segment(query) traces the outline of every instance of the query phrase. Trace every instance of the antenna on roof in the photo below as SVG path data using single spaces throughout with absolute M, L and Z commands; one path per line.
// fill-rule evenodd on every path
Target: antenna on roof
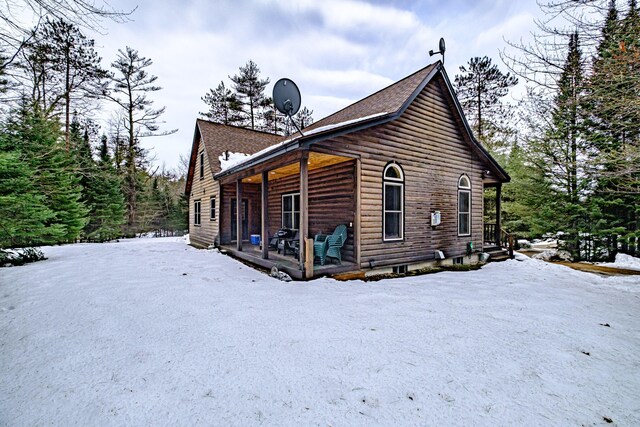
M 442 56 L 442 61 L 444 65 L 445 56 L 444 56 L 446 48 L 445 47 L 445 42 L 444 38 L 440 38 L 439 43 L 439 51 L 435 52 L 432 50 L 429 51 L 429 55 L 432 56 L 436 54 L 441 54 Z
M 275 106 L 280 112 L 288 116 L 290 120 L 301 135 L 305 136 L 293 119 L 293 115 L 299 111 L 301 104 L 301 97 L 300 92 L 296 84 L 291 80 L 286 78 L 282 78 L 275 83 L 273 90 L 273 98 Z

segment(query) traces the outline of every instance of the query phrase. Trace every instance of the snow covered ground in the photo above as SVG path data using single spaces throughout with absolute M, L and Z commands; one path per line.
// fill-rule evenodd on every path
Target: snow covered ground
M 598 265 L 611 267 L 618 268 L 636 270 L 640 270 L 640 258 L 630 256 L 622 253 L 618 253 L 615 258 L 615 262 L 611 263 L 599 263 Z
M 216 252 L 192 249 L 177 237 L 44 248 L 48 261 L 0 270 L 0 424 L 5 425 L 417 425 L 608 425 L 640 425 L 640 281 L 638 276 L 602 277 L 531 259 L 490 264 L 474 272 L 452 272 L 374 282 L 339 282 L 327 279 L 304 282 L 282 283 Z

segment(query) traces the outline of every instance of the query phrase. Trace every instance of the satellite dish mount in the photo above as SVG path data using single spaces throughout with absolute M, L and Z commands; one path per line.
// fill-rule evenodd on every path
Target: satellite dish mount
M 273 99 L 276 109 L 283 114 L 289 117 L 290 120 L 301 135 L 305 136 L 293 119 L 293 116 L 299 111 L 301 104 L 301 97 L 300 92 L 296 84 L 291 80 L 286 78 L 282 78 L 275 83 L 273 90 Z
M 441 54 L 442 56 L 442 61 L 444 65 L 445 55 L 444 56 L 446 48 L 445 46 L 445 42 L 444 38 L 440 38 L 439 43 L 439 51 L 435 52 L 432 50 L 429 51 L 429 55 L 432 56 L 436 54 Z

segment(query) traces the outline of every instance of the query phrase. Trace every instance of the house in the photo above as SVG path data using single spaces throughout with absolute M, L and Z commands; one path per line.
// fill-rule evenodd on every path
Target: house
M 189 230 L 191 244 L 198 247 L 207 247 L 216 243 L 216 239 L 220 233 L 220 187 L 219 182 L 214 180 L 213 175 L 221 171 L 221 159 L 239 153 L 251 154 L 268 147 L 282 140 L 282 136 L 197 119 L 190 158 L 186 184 L 186 193 L 189 197 Z
M 198 120 L 196 127 L 186 188 L 190 205 L 190 231 L 193 244 L 204 245 L 212 242 L 236 257 L 267 268 L 276 265 L 298 279 L 350 271 L 368 274 L 405 271 L 437 263 L 476 263 L 485 245 L 503 241 L 500 219 L 500 188 L 510 177 L 474 138 L 441 62 L 436 62 L 385 88 L 307 127 L 300 133 L 285 138 L 228 127 L 207 136 L 207 128 L 223 128 Z M 313 236 L 320 233 L 330 234 L 340 224 L 347 226 L 347 239 L 341 250 L 342 258 L 340 264 L 314 265 Z M 277 253 L 264 244 L 260 247 L 250 244 L 250 236 L 257 235 L 266 243 L 282 226 L 299 230 L 299 260 Z M 496 187 L 496 224 L 483 224 L 483 190 L 489 187 Z M 215 160 L 225 150 L 253 154 L 223 169 Z M 204 225 L 203 206 L 210 197 L 212 201 L 211 223 Z M 237 210 L 237 200 L 242 200 L 241 209 Z

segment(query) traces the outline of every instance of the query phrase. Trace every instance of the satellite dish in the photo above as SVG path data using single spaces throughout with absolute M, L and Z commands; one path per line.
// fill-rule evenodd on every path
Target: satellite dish
M 275 83 L 273 90 L 273 98 L 275 106 L 280 112 L 290 117 L 294 115 L 299 111 L 301 104 L 301 97 L 300 92 L 296 84 L 291 80 L 286 78 L 282 78 Z
M 429 51 L 429 55 L 432 56 L 436 54 L 441 54 L 443 58 L 443 64 L 444 62 L 444 56 L 446 48 L 445 46 L 445 42 L 444 38 L 440 38 L 439 43 L 439 51 L 435 52 L 432 50 Z

